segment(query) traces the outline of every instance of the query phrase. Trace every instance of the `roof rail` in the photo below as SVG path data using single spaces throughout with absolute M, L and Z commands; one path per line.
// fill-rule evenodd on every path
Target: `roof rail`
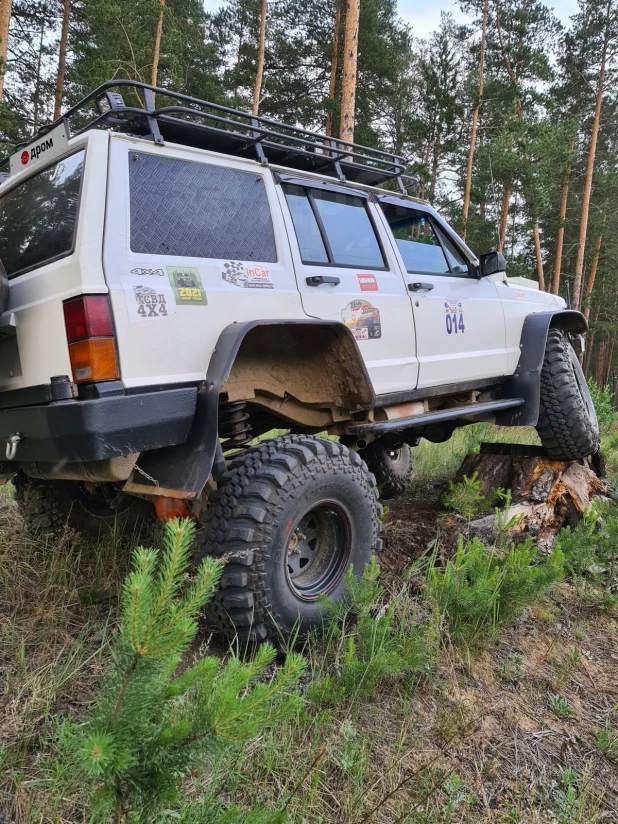
M 265 165 L 272 163 L 299 170 L 331 175 L 340 180 L 375 185 L 394 179 L 401 193 L 407 194 L 407 186 L 417 185 L 417 179 L 404 175 L 407 163 L 404 157 L 282 123 L 266 118 L 137 81 L 120 79 L 104 83 L 72 107 L 53 123 L 40 128 L 33 140 L 47 132 L 62 121 L 68 123 L 74 136 L 91 129 L 110 129 L 149 138 L 159 145 L 166 141 L 257 160 Z M 125 105 L 123 93 L 136 99 L 137 105 Z M 156 96 L 162 97 L 167 105 L 157 105 Z M 8 156 L 0 160 L 0 167 L 8 161 Z

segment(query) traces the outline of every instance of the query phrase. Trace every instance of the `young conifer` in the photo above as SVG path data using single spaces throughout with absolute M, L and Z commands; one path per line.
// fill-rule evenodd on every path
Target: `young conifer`
M 111 672 L 100 690 L 94 708 L 85 723 L 74 727 L 69 738 L 79 781 L 85 783 L 90 793 L 91 821 L 120 823 L 126 821 L 153 822 L 163 807 L 174 803 L 179 781 L 193 769 L 231 746 L 238 746 L 256 735 L 261 729 L 297 711 L 301 699 L 292 691 L 304 668 L 302 657 L 292 654 L 270 679 L 263 676 L 275 658 L 275 649 L 262 645 L 251 662 L 244 663 L 234 656 L 223 665 L 216 657 L 204 657 L 178 674 L 183 655 L 197 634 L 199 612 L 215 591 L 221 572 L 220 562 L 206 558 L 189 582 L 187 578 L 194 528 L 190 522 L 175 520 L 166 525 L 162 552 L 141 548 L 136 549 L 132 571 L 124 583 L 121 622 L 112 650 Z

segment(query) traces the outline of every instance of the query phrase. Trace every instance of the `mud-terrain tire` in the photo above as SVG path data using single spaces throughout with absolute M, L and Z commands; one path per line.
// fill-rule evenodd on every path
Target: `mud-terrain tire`
M 208 606 L 206 617 L 228 636 L 236 635 L 245 642 L 254 643 L 268 639 L 281 649 L 289 639 L 301 639 L 322 620 L 323 608 L 317 594 L 323 593 L 336 602 L 345 595 L 344 574 L 351 564 L 359 577 L 372 555 L 381 549 L 381 509 L 375 479 L 359 455 L 337 442 L 306 435 L 287 435 L 255 445 L 232 461 L 216 492 L 211 495 L 205 518 L 203 543 L 196 559 L 209 555 L 221 558 L 225 564 L 219 591 Z
M 155 514 L 153 506 L 145 500 L 118 493 L 111 505 L 103 495 L 89 495 L 79 481 L 55 481 L 31 479 L 20 473 L 14 479 L 15 499 L 26 526 L 31 534 L 41 536 L 55 536 L 61 533 L 68 527 L 95 538 L 136 534 L 142 526 L 154 522 Z
M 553 328 L 549 330 L 540 382 L 540 406 L 537 430 L 543 444 L 552 458 L 563 460 L 577 460 L 596 454 L 600 445 L 599 425 L 585 377 L 567 333 L 560 329 Z
M 360 453 L 366 462 L 369 469 L 375 476 L 378 486 L 381 498 L 389 499 L 403 492 L 409 483 L 412 469 L 411 447 L 403 443 L 398 449 L 387 446 L 382 439 L 377 439 L 371 443 Z

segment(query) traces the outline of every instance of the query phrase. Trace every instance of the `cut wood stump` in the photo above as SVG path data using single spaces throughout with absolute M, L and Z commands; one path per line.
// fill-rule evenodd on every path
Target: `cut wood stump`
M 511 531 L 513 540 L 533 536 L 541 550 L 550 550 L 557 532 L 565 525 L 575 526 L 595 499 L 607 499 L 610 485 L 597 473 L 602 472 L 602 461 L 560 461 L 549 458 L 542 447 L 517 444 L 483 443 L 478 454 L 471 454 L 466 457 L 455 477 L 457 483 L 476 474 L 484 496 L 490 498 L 496 489 L 511 490 L 512 498 L 510 509 L 503 519 L 516 518 L 516 524 Z M 492 514 L 474 519 L 469 526 L 469 534 L 489 543 L 496 539 L 496 515 Z

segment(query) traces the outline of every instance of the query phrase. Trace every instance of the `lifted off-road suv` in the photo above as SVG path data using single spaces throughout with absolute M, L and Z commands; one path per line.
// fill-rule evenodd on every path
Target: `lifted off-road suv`
M 421 438 L 445 441 L 455 428 L 476 421 L 535 427 L 551 457 L 577 460 L 598 451 L 598 425 L 572 341 L 587 329 L 584 317 L 530 282 L 506 278 L 503 256 L 493 251 L 478 259 L 428 204 L 406 194 L 405 159 L 127 80 L 104 85 L 10 157 L 10 174 L 0 187 L 0 257 L 4 266 L 0 310 L 0 439 L 6 443 L 0 478 L 13 479 L 18 503 L 32 529 L 54 532 L 68 524 L 92 533 L 133 528 L 144 518 L 186 515 L 199 521 L 200 552 L 223 557 L 226 567 L 213 612 L 220 625 L 256 639 L 309 629 L 319 617 L 318 593 L 340 597 L 348 564 L 358 573 L 380 545 L 380 496 L 403 489 L 410 470 L 410 448 Z

